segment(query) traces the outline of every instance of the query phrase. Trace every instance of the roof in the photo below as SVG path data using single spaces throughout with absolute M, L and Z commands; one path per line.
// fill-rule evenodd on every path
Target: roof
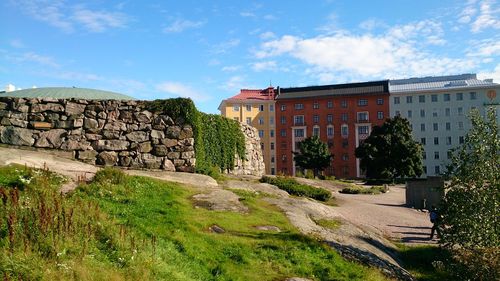
M 227 100 L 273 100 L 274 98 L 274 94 L 275 92 L 273 86 L 262 90 L 260 89 L 241 89 L 239 94 L 235 95 Z
M 338 84 L 318 86 L 299 87 L 287 88 L 279 88 L 278 93 L 277 100 L 283 99 L 302 98 L 308 98 L 330 96 L 361 95 L 377 94 L 388 93 L 388 80 L 381 81 L 377 81 L 354 83 Z
M 391 93 L 419 92 L 422 91 L 449 90 L 456 90 L 472 88 L 477 88 L 497 86 L 500 84 L 493 83 L 491 79 L 481 80 L 477 79 L 476 74 L 463 74 L 459 75 L 441 76 L 416 78 L 403 79 L 389 80 L 389 89 Z
M 129 96 L 113 92 L 93 89 L 81 88 L 57 87 L 46 87 L 44 88 L 35 88 L 19 90 L 8 92 L 2 93 L 1 96 L 23 98 L 56 98 L 65 99 L 74 98 L 83 99 L 106 100 L 110 99 L 115 100 L 133 100 L 134 98 Z

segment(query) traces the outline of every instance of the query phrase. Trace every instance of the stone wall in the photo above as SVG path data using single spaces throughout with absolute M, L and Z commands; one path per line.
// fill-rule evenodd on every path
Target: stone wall
M 229 173 L 236 175 L 246 175 L 263 176 L 265 173 L 265 166 L 261 147 L 257 129 L 244 123 L 240 123 L 240 127 L 245 137 L 245 145 L 246 151 L 245 160 L 241 160 L 238 155 L 235 159 L 235 165 L 234 170 Z
M 37 148 L 58 149 L 73 152 L 74 158 L 93 164 L 139 168 L 162 169 L 172 171 L 194 172 L 195 157 L 193 131 L 190 125 L 183 124 L 181 119 L 178 123 L 167 115 L 155 114 L 145 109 L 146 102 L 136 101 L 56 99 L 47 98 L 41 99 L 31 99 L 0 97 L 0 143 L 18 146 L 29 146 Z

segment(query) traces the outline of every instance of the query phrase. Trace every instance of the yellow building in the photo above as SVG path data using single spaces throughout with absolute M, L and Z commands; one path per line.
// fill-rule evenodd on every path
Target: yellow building
M 276 174 L 275 135 L 275 103 L 274 99 L 275 93 L 273 86 L 263 90 L 256 90 L 242 89 L 239 94 L 222 101 L 218 108 L 223 116 L 245 123 L 254 127 L 258 130 L 266 169 L 266 174 Z

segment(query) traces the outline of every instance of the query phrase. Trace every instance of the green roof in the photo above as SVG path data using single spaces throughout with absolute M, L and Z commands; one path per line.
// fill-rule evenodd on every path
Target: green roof
M 10 92 L 0 93 L 0 96 L 23 98 L 48 98 L 67 99 L 74 98 L 81 99 L 104 100 L 134 100 L 134 98 L 129 96 L 113 92 L 93 89 L 81 88 L 57 87 L 48 87 L 44 88 L 35 88 L 19 90 L 14 91 Z

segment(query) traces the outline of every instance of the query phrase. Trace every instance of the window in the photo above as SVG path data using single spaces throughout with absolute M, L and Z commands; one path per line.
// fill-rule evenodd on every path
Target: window
M 434 137 L 434 145 L 439 145 L 439 138 L 438 137 Z
M 264 143 L 259 144 L 261 145 L 261 150 L 264 150 L 265 146 Z
M 344 153 L 342 156 L 342 160 L 345 161 L 347 161 L 349 159 L 348 154 Z
M 313 136 L 319 136 L 320 134 L 320 130 L 319 126 L 314 126 L 313 129 Z
M 406 96 L 406 103 L 412 103 L 412 96 Z
M 319 115 L 313 115 L 313 123 L 319 123 Z
M 424 161 L 426 158 L 426 152 L 424 152 L 426 151 L 422 152 L 422 157 Z
M 281 147 L 282 149 L 286 149 L 287 147 L 287 143 L 284 141 L 281 142 Z
M 451 159 L 452 157 L 452 152 L 453 151 L 449 150 L 447 152 L 447 159 Z
M 294 129 L 294 136 L 297 137 L 304 137 L 304 129 Z
M 394 104 L 400 104 L 400 97 L 394 97 L 393 102 L 394 100 Z
M 327 128 L 327 135 L 330 139 L 331 138 L 334 136 L 334 127 L 331 125 L 330 124 Z
M 275 149 L 275 144 L 276 143 L 272 142 L 270 144 L 270 149 L 273 150 Z
M 458 107 L 457 110 L 457 112 L 459 116 L 463 116 L 463 108 L 462 107 Z
M 347 121 L 348 119 L 348 114 L 346 113 L 342 113 L 341 116 L 341 120 L 343 121 Z
M 408 110 L 407 115 L 408 118 L 411 118 L 412 116 L 412 110 Z
M 379 120 L 383 120 L 384 118 L 384 112 L 382 111 L 378 111 L 377 114 L 377 119 Z
M 251 117 L 246 117 L 246 123 L 247 125 L 251 125 L 252 119 L 251 121 Z
M 438 100 L 438 96 L 436 94 L 432 94 L 434 95 L 431 95 L 431 102 L 437 102 Z
M 450 122 L 446 122 L 445 127 L 446 127 L 446 131 L 450 131 L 451 129 L 451 123 Z
M 425 95 L 419 95 L 419 103 L 425 103 Z
M 471 92 L 469 93 L 470 99 L 471 100 L 476 100 L 477 99 L 477 95 L 476 92 Z
M 286 116 L 281 116 L 280 120 L 281 124 L 286 124 Z
M 445 116 L 449 117 L 450 115 L 450 108 L 445 108 Z
M 343 108 L 347 108 L 347 100 L 342 100 L 341 103 L 341 107 Z
M 440 174 L 440 166 L 435 166 L 435 174 Z
M 458 124 L 458 128 L 459 130 L 463 130 L 464 129 L 464 125 L 462 121 L 459 121 Z
M 463 144 L 464 142 L 464 136 L 459 136 L 459 144 Z
M 234 120 L 238 122 L 239 122 L 239 117 L 233 117 Z
M 271 168 L 271 174 L 274 175 L 275 175 L 275 168 Z M 272 163 L 274 163 L 274 157 L 272 157 L 271 160 Z
M 377 105 L 383 105 L 384 101 L 382 98 L 378 98 L 377 101 Z
M 270 112 L 274 112 L 274 105 L 270 104 L 272 105 L 269 105 L 269 110 Z
M 333 121 L 333 115 L 332 114 L 328 114 L 327 117 L 327 121 L 328 123 L 332 123 Z
M 281 137 L 286 137 L 286 129 L 281 129 L 280 132 Z
M 358 106 L 367 106 L 368 104 L 368 100 L 366 99 L 359 99 L 358 102 Z
M 238 112 L 240 108 L 238 105 L 234 105 L 233 107 L 233 111 Z
M 395 113 L 396 116 L 400 116 L 401 115 L 399 110 L 396 110 Z
M 259 125 L 263 125 L 264 123 L 264 118 L 263 117 L 259 117 L 259 122 L 258 120 Z
M 251 105 L 246 105 L 246 111 L 251 111 L 251 107 L 252 109 Z
M 313 109 L 319 109 L 319 103 L 318 102 L 314 102 L 313 105 Z
M 438 131 L 438 123 L 433 123 L 433 129 L 434 131 Z
M 294 108 L 297 110 L 301 110 L 304 109 L 304 105 L 301 103 L 297 103 L 299 104 L 295 104 Z
M 332 101 L 328 101 L 327 104 L 327 108 L 333 108 L 333 102 Z
M 347 148 L 349 143 L 348 144 L 348 140 L 347 139 L 343 139 L 345 140 L 342 140 L 342 146 L 343 148 Z
M 357 115 L 357 121 L 359 122 L 363 122 L 368 121 L 369 117 L 368 119 L 368 112 L 358 112 Z
M 425 123 L 422 123 L 420 127 L 422 127 L 420 129 L 422 132 L 425 131 Z
M 281 105 L 281 111 L 285 111 L 286 109 L 286 105 Z
M 269 124 L 270 122 L 270 125 L 274 125 L 274 118 L 275 117 L 271 116 L 269 122 L 270 120 Z
M 449 137 L 446 137 L 446 145 L 451 145 L 452 141 L 452 140 L 451 136 L 447 136 Z
M 424 137 L 423 139 L 422 137 L 420 141 L 422 145 L 426 145 L 426 138 Z
M 434 154 L 434 159 L 439 159 L 439 151 L 435 151 Z
M 270 137 L 274 137 L 275 135 L 275 131 L 274 130 L 270 130 Z
M 295 115 L 294 118 L 294 125 L 304 125 L 304 115 Z
M 427 166 L 424 166 L 423 169 L 425 174 L 427 174 Z
M 359 126 L 358 129 L 358 134 L 362 135 L 366 135 L 369 134 L 369 126 Z
M 328 148 L 332 148 L 333 146 L 333 141 L 328 141 Z
M 425 117 L 425 111 L 426 110 L 422 109 L 420 111 L 420 117 Z
M 259 130 L 259 137 L 262 138 L 264 137 L 264 130 Z
M 436 111 L 433 112 L 433 117 L 438 117 L 438 112 Z
M 463 93 L 456 93 L 456 100 L 458 101 L 462 101 L 463 99 Z
M 341 135 L 344 137 L 348 136 L 348 125 L 345 124 L 341 126 Z
M 450 94 L 448 93 L 443 95 L 443 100 L 446 101 L 450 101 Z
M 264 111 L 264 105 L 260 104 L 262 105 L 259 105 L 259 111 L 262 112 Z
M 287 160 L 286 154 L 282 154 L 282 162 L 286 162 L 286 158 Z

